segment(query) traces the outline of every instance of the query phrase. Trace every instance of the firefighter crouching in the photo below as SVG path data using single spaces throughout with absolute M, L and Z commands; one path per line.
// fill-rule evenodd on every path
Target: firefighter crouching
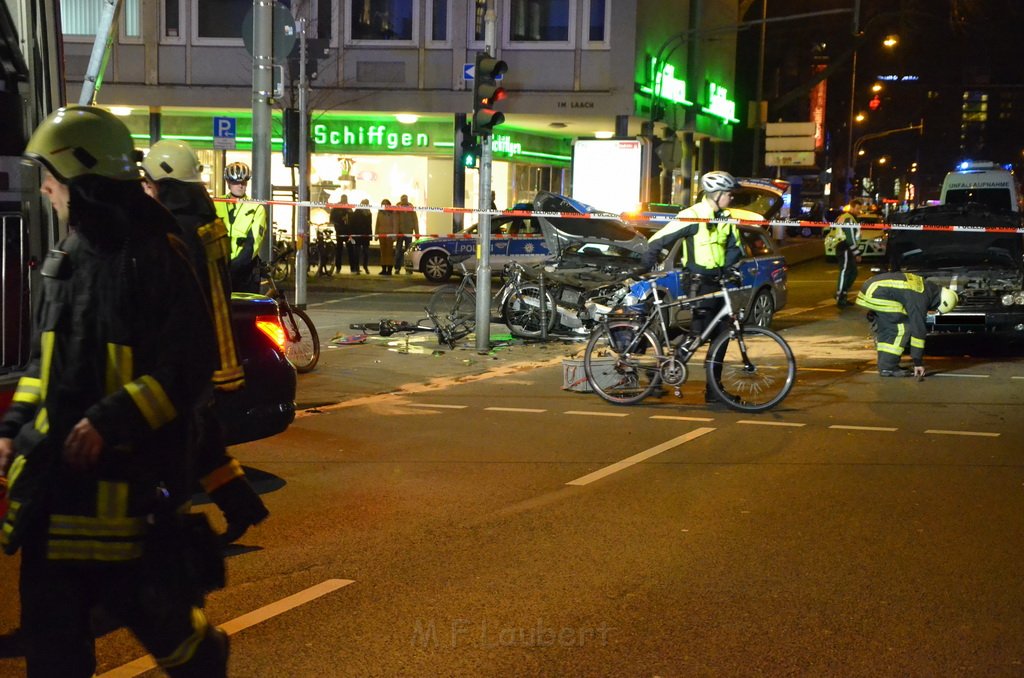
M 928 312 L 949 313 L 959 301 L 955 291 L 925 280 L 918 275 L 902 272 L 890 272 L 877 275 L 865 281 L 855 303 L 868 309 L 876 341 L 879 374 L 884 377 L 923 377 L 925 373 L 923 358 L 927 331 L 926 318 Z M 908 344 L 914 367 L 913 371 L 900 367 L 899 362 Z
M 110 112 L 90 106 L 67 106 L 51 114 L 33 133 L 24 154 L 43 168 L 42 192 L 71 233 L 45 258 L 29 368 L 19 382 L 11 407 L 0 423 L 0 468 L 7 470 L 9 507 L 4 517 L 0 541 L 8 554 L 21 550 L 21 624 L 29 677 L 89 678 L 97 668 L 89 611 L 96 605 L 127 626 L 170 676 L 226 676 L 227 635 L 208 623 L 201 609 L 202 591 L 193 576 L 197 562 L 176 524 L 183 524 L 192 482 L 188 442 L 196 399 L 209 385 L 215 348 L 209 314 L 183 244 L 171 234 L 175 227 L 171 215 L 144 193 L 129 130 Z M 205 524 L 207 538 L 220 556 L 215 536 Z
M 201 177 L 201 166 L 192 148 L 183 141 L 161 140 L 153 145 L 142 163 L 146 192 L 157 199 L 172 213 L 191 252 L 196 271 L 211 308 L 217 341 L 217 367 L 213 376 L 213 389 L 223 393 L 244 387 L 244 373 L 237 353 L 230 316 L 231 289 L 228 262 L 230 247 L 225 226 L 218 217 Z M 262 522 L 270 513 L 249 483 L 239 462 L 228 454 L 219 422 L 215 417 L 212 395 L 199 410 L 200 433 L 194 470 L 203 490 L 224 514 L 227 527 L 221 538 L 225 545 L 235 542 L 252 526 Z

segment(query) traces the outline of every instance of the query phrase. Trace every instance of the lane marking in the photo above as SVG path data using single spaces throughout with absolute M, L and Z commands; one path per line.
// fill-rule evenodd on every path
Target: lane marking
M 340 579 L 329 579 L 316 585 L 221 624 L 219 628 L 230 636 L 259 623 L 305 604 L 334 591 L 354 583 L 354 580 Z M 148 655 L 101 674 L 98 678 L 132 678 L 157 667 L 154 657 Z
M 468 405 L 440 404 L 418 403 L 407 403 L 408 406 L 413 407 L 436 409 L 467 409 Z
M 945 377 L 974 378 L 988 378 L 992 375 L 984 374 L 956 373 L 945 373 L 939 372 L 926 376 Z
M 827 428 L 833 429 L 867 431 L 892 432 L 897 432 L 899 428 L 889 427 L 857 426 L 858 425 L 831 425 Z
M 692 422 L 711 422 L 715 420 L 713 418 L 703 417 L 672 416 L 667 415 L 651 415 L 649 419 L 666 420 L 691 421 Z
M 572 415 L 607 417 L 624 417 L 629 416 L 628 413 L 614 413 L 608 412 L 586 411 L 566 411 L 565 414 Z
M 750 425 L 772 426 L 787 427 L 803 427 L 807 425 L 805 423 L 787 422 L 760 421 L 755 420 L 738 420 L 735 424 Z
M 849 370 L 834 368 L 824 368 L 804 367 L 800 366 L 797 371 L 816 372 L 845 373 Z
M 985 437 L 998 437 L 1002 434 L 989 432 L 964 431 L 933 429 L 929 429 L 924 432 L 927 434 L 950 435 Z
M 526 408 L 504 407 L 486 407 L 485 410 L 488 411 L 509 412 L 522 413 L 544 413 L 548 410 L 542 409 Z
M 661 453 L 707 434 L 716 430 L 715 428 L 702 427 L 632 456 L 567 483 L 567 485 L 582 486 L 589 484 L 655 456 Z
M 1024 376 L 1012 376 L 1011 379 L 1024 379 Z

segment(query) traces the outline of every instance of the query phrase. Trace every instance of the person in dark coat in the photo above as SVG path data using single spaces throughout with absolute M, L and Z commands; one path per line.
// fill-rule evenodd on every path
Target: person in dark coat
M 329 220 L 334 229 L 336 238 L 335 265 L 335 271 L 340 274 L 343 264 L 343 256 L 347 247 L 349 253 L 350 270 L 354 273 L 359 273 L 357 262 L 350 238 L 351 234 L 349 220 L 353 210 L 348 207 L 331 207 L 329 214 Z M 349 205 L 349 196 L 343 193 L 340 197 L 340 205 Z
M 349 220 L 352 242 L 349 256 L 355 272 L 359 272 L 360 265 L 364 272 L 368 274 L 369 244 L 373 234 L 373 216 L 369 206 L 369 200 L 364 198 L 350 216 Z

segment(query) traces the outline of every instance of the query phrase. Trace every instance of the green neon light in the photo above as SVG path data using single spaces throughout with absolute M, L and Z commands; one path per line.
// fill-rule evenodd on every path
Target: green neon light
M 567 162 L 571 161 L 571 156 L 529 151 L 520 151 L 522 156 L 556 160 Z
M 348 148 L 357 147 L 367 147 L 373 149 L 382 149 L 395 150 L 427 147 L 431 145 L 429 135 L 424 132 L 393 131 L 388 124 L 362 124 L 342 122 L 338 124 L 315 123 L 312 128 L 312 137 L 315 143 L 319 145 L 344 146 Z
M 190 135 L 162 134 L 160 138 L 166 139 L 201 142 L 210 142 L 212 137 L 208 135 Z M 236 142 L 250 143 L 253 141 L 253 137 L 245 137 L 240 136 L 236 137 Z M 150 140 L 149 134 L 132 134 L 131 137 L 134 139 Z M 279 137 L 271 137 L 271 143 L 282 144 L 284 140 Z
M 720 118 L 729 123 L 737 123 L 741 122 L 735 116 L 735 112 L 736 106 L 735 102 L 729 99 L 727 89 L 709 80 L 708 85 L 708 106 L 702 107 L 702 111 Z
M 454 142 L 450 142 L 434 141 L 433 146 L 437 148 L 454 148 Z
M 659 70 L 654 59 L 650 57 L 649 66 L 649 81 L 654 85 L 642 85 L 638 88 L 642 93 L 687 106 L 691 106 L 695 103 L 686 98 L 686 81 L 675 77 L 675 66 L 665 63 Z

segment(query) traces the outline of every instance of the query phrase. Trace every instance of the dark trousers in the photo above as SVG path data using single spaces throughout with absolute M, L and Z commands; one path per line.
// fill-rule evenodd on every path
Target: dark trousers
M 405 254 L 411 239 L 407 236 L 401 235 L 397 237 L 395 244 L 394 259 L 394 267 L 396 271 L 399 271 L 404 265 Z
M 369 244 L 370 236 L 353 236 L 348 246 L 348 258 L 351 272 L 359 272 L 360 266 L 364 269 L 368 269 L 369 249 Z
M 724 305 L 724 300 L 720 298 L 715 298 L 701 302 L 693 308 L 690 329 L 693 334 L 701 334 Z M 721 289 L 720 285 L 703 275 L 691 275 L 689 283 L 689 296 L 693 297 L 715 292 Z M 709 337 L 707 343 L 709 353 L 706 359 L 716 361 L 713 366 L 713 372 L 716 377 L 720 377 L 722 370 L 721 360 L 728 343 L 723 343 L 719 356 L 710 356 L 710 345 L 720 334 L 728 332 L 729 328 L 727 323 L 723 321 Z
M 223 633 L 207 624 L 202 611 L 192 606 L 190 596 L 171 585 L 145 561 L 122 563 L 78 563 L 47 560 L 45 539 L 38 535 L 27 540 L 23 547 L 20 578 L 21 624 L 29 678 L 90 678 L 96 671 L 94 634 L 90 621 L 91 611 L 97 606 L 127 626 L 141 643 L 158 661 L 178 657 L 161 666 L 170 676 L 219 678 L 227 675 L 227 640 Z
M 858 273 L 856 258 L 851 249 L 844 245 L 840 245 L 836 250 L 837 263 L 839 264 L 839 273 L 837 281 L 836 298 L 845 298 L 856 278 Z
M 193 474 L 198 478 L 203 490 L 223 513 L 228 524 L 254 525 L 268 516 L 268 511 L 260 497 L 249 483 L 240 464 L 229 454 L 225 445 L 221 428 L 212 403 L 200 408 L 197 414 L 200 425 L 200 435 L 196 445 L 196 455 Z

